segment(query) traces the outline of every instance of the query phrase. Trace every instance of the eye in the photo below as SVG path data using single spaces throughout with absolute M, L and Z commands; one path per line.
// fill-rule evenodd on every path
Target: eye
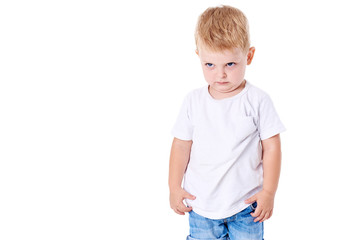
M 206 63 L 205 65 L 210 68 L 212 68 L 214 65 L 211 63 Z
M 235 65 L 235 63 L 233 62 L 231 62 L 226 64 L 228 65 L 226 66 L 231 67 Z

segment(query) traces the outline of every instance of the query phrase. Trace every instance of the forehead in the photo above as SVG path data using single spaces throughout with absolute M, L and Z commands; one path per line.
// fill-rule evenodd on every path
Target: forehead
M 222 62 L 226 63 L 234 61 L 239 61 L 242 59 L 246 58 L 246 56 L 241 49 L 237 48 L 227 50 L 219 51 L 212 51 L 207 49 L 201 48 L 199 48 L 199 56 L 201 60 L 201 61 L 214 62 Z

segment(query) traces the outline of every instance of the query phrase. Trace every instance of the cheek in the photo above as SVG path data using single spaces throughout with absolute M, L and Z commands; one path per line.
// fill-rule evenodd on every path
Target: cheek
M 239 68 L 231 72 L 231 75 L 233 79 L 238 79 L 243 80 L 245 73 L 245 68 Z
M 210 82 L 213 81 L 214 76 L 213 72 L 206 69 L 203 69 L 203 73 L 206 80 L 206 81 Z

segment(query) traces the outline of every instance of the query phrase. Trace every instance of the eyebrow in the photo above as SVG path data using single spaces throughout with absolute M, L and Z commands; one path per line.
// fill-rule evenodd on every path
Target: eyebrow
M 228 61 L 224 64 L 235 62 L 233 63 L 241 62 L 237 60 L 238 61 L 234 60 L 236 61 Z M 201 61 L 204 63 L 212 63 L 213 65 L 213 62 L 209 61 Z

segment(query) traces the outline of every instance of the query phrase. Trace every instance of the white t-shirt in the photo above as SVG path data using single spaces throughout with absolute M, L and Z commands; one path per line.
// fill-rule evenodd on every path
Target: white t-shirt
M 268 94 L 246 81 L 245 88 L 235 96 L 218 100 L 214 99 L 208 92 L 208 85 L 189 92 L 184 99 L 180 112 L 172 131 L 173 136 L 182 140 L 193 140 L 189 163 L 185 172 L 183 186 L 185 190 L 196 197 L 194 201 L 186 199 L 186 203 L 198 214 L 211 219 L 220 219 L 230 217 L 249 206 L 243 202 L 262 189 L 263 180 L 262 151 L 261 141 L 286 130 L 279 117 Z

